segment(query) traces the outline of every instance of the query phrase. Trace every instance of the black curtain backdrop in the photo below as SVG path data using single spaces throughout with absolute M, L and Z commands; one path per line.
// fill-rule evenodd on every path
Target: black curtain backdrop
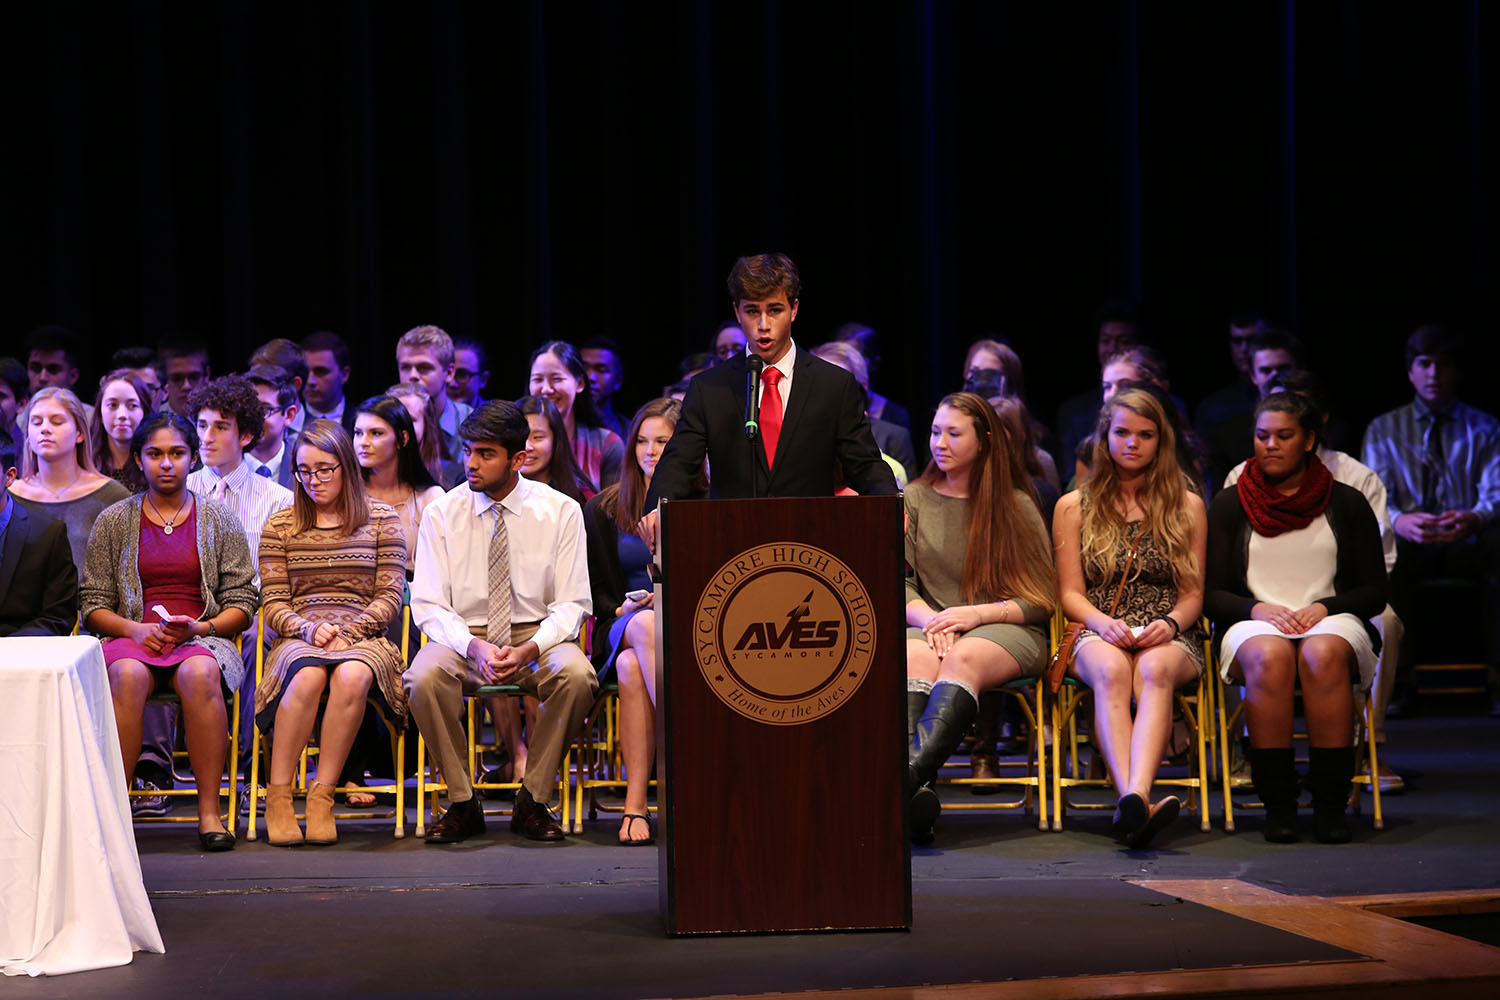
M 354 396 L 394 380 L 393 343 L 406 328 L 429 321 L 491 347 L 494 396 L 524 392 L 526 355 L 545 339 L 610 335 L 626 348 L 628 404 L 648 399 L 729 312 L 723 279 L 737 254 L 780 248 L 797 259 L 806 282 L 795 335 L 808 348 L 851 319 L 875 325 L 885 340 L 877 387 L 911 406 L 919 432 L 934 400 L 955 387 L 966 342 L 985 333 L 1005 335 L 1026 359 L 1032 408 L 1049 424 L 1056 403 L 1097 376 L 1088 317 L 1102 299 L 1123 294 L 1142 301 L 1149 338 L 1168 354 L 1177 391 L 1192 400 L 1230 380 L 1225 317 L 1236 307 L 1255 305 L 1301 334 L 1353 426 L 1409 397 L 1399 346 L 1416 324 L 1439 317 L 1465 326 L 1475 349 L 1470 367 L 1493 368 L 1496 198 L 1485 171 L 1495 132 L 1495 13 L 1479 0 L 1378 3 L 709 3 L 46 3 L 9 8 L 3 42 L 7 116 L 0 243 L 8 341 L 45 321 L 73 326 L 91 343 L 86 395 L 114 347 L 185 335 L 209 342 L 216 371 L 236 370 L 260 341 L 332 328 L 355 345 Z M 1484 382 L 1471 378 L 1466 395 L 1485 406 Z

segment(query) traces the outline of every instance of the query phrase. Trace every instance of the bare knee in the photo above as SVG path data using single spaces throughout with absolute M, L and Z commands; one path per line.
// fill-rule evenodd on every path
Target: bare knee
M 1100 640 L 1087 643 L 1077 653 L 1077 671 L 1080 678 L 1097 694 L 1128 694 L 1132 686 L 1133 668 L 1129 658 L 1118 648 Z
M 1147 687 L 1174 689 L 1182 683 L 1189 672 L 1186 668 L 1187 664 L 1187 656 L 1179 649 L 1168 647 L 1158 647 L 1153 649 L 1148 649 L 1137 657 L 1135 667 L 1141 679 L 1142 684 Z
M 1346 640 L 1337 636 L 1314 636 L 1303 641 L 1299 656 L 1307 667 L 1307 674 L 1304 678 L 1304 686 L 1310 681 L 1320 686 L 1347 685 L 1351 683 L 1354 654 Z
M 332 672 L 330 681 L 332 688 L 352 697 L 363 699 L 369 691 L 373 678 L 373 673 L 369 667 L 358 661 L 347 661 L 338 665 Z
M 640 688 L 643 683 L 643 677 L 639 660 L 634 650 L 628 648 L 621 651 L 617 656 L 615 662 L 616 677 L 622 691 L 628 689 L 633 691 Z
M 932 681 L 937 678 L 940 666 L 940 662 L 936 654 L 924 640 L 907 639 L 907 674 L 909 679 Z
M 108 666 L 108 676 L 111 690 L 116 700 L 123 702 L 138 702 L 143 704 L 149 696 L 153 685 L 153 679 L 149 668 L 139 660 L 129 659 L 118 659 Z
M 654 647 L 655 634 L 654 613 L 651 609 L 645 609 L 634 615 L 626 625 L 624 639 L 629 646 L 636 649 L 649 649 Z
M 174 673 L 173 684 L 179 695 L 185 701 L 210 701 L 222 698 L 222 672 L 216 660 L 210 656 L 192 656 L 178 665 Z
M 1236 654 L 1236 659 L 1248 688 L 1262 688 L 1271 689 L 1290 688 L 1296 675 L 1296 655 L 1290 640 L 1276 636 L 1257 636 L 1242 644 Z

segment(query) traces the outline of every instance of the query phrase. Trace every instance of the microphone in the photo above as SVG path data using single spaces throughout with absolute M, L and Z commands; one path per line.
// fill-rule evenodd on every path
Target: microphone
M 745 419 L 744 427 L 747 438 L 753 441 L 759 436 L 759 422 L 760 406 L 758 389 L 761 375 L 764 365 L 763 359 L 757 355 L 751 354 L 747 361 Z

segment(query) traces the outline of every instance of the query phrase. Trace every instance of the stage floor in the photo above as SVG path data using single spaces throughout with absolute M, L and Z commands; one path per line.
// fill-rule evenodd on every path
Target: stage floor
M 1401 995 L 1415 983 L 1451 976 L 1444 998 L 1500 992 L 1500 950 L 1383 915 L 1417 913 L 1409 899 L 1372 910 L 1332 898 L 1431 893 L 1429 912 L 1494 911 L 1500 882 L 1500 719 L 1453 717 L 1392 723 L 1390 756 L 1412 789 L 1386 800 L 1386 830 L 1372 831 L 1367 808 L 1350 846 L 1265 844 L 1255 813 L 1237 813 L 1239 833 L 1224 834 L 1215 802 L 1210 834 L 1186 816 L 1152 851 L 1123 852 L 1108 838 L 1108 813 L 1071 813 L 1062 833 L 1041 833 L 1021 814 L 944 814 L 935 846 L 913 851 L 914 928 L 909 932 L 668 940 L 657 912 L 656 850 L 613 847 L 618 818 L 606 815 L 558 846 L 519 842 L 497 816 L 483 837 L 448 848 L 392 839 L 387 821 L 343 822 L 337 847 L 285 850 L 244 841 L 227 856 L 197 853 L 189 826 L 138 826 L 143 868 L 168 953 L 138 956 L 129 967 L 48 979 L 3 981 L 4 994 L 23 998 L 212 996 L 469 996 L 518 993 L 557 997 L 694 996 L 869 990 L 880 996 L 1084 996 L 1296 990 L 1311 993 L 1360 983 L 1361 996 Z

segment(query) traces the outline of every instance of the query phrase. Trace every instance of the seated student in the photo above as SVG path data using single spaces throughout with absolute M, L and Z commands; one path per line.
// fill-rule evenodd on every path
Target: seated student
M 460 457 L 462 442 L 458 435 L 458 427 L 472 410 L 469 405 L 450 399 L 446 391 L 448 382 L 456 368 L 454 342 L 446 332 L 435 326 L 428 325 L 414 328 L 406 332 L 398 342 L 396 353 L 399 379 L 422 386 L 431 402 L 434 430 L 441 435 L 444 455 L 451 460 Z
M 108 670 L 126 782 L 134 775 L 147 697 L 168 685 L 179 695 L 190 762 L 198 788 L 198 831 L 201 848 L 208 851 L 230 850 L 235 840 L 220 822 L 218 789 L 225 762 L 228 724 L 225 693 L 237 689 L 245 668 L 231 638 L 248 626 L 260 600 L 243 528 L 230 509 L 190 492 L 186 481 L 199 443 L 191 423 L 169 411 L 152 415 L 141 424 L 132 443 L 132 455 L 140 464 L 148 486 L 143 495 L 124 499 L 101 512 L 94 524 L 84 567 L 80 601 L 84 627 L 104 637 L 103 653 Z
M 101 511 L 131 494 L 124 486 L 96 471 L 88 438 L 86 413 L 80 400 L 68 389 L 44 388 L 34 392 L 23 415 L 28 445 L 22 458 L 21 475 L 8 489 L 20 505 L 43 517 L 65 523 L 75 566 L 82 568 L 91 528 Z
M 655 753 L 655 620 L 653 586 L 646 569 L 653 559 L 648 546 L 635 534 L 654 468 L 681 415 L 681 404 L 676 400 L 660 399 L 647 403 L 633 417 L 626 436 L 631 445 L 617 483 L 588 501 L 584 509 L 592 599 L 597 615 L 594 644 L 596 668 L 603 674 L 613 667 L 619 684 L 620 743 L 628 779 L 619 842 L 631 846 L 654 842 L 647 804 L 647 788 Z M 648 592 L 639 601 L 627 595 L 639 591 Z
M 454 368 L 445 390 L 449 399 L 475 409 L 484 401 L 482 393 L 489 383 L 491 375 L 488 365 L 487 354 L 482 344 L 478 340 L 460 337 L 454 339 Z
M 1087 626 L 1077 642 L 1071 672 L 1089 686 L 1094 695 L 1094 733 L 1119 797 L 1114 819 L 1114 835 L 1132 848 L 1144 847 L 1177 817 L 1181 802 L 1173 795 L 1151 804 L 1150 790 L 1172 729 L 1174 690 L 1198 677 L 1204 668 L 1200 615 L 1206 542 L 1206 516 L 1203 502 L 1178 464 L 1175 435 L 1163 403 L 1151 393 L 1130 389 L 1111 395 L 1094 434 L 1093 473 L 1059 502 L 1053 533 L 1062 605 L 1067 618 Z
M 188 489 L 232 510 L 242 527 L 251 556 L 257 556 L 266 523 L 274 513 L 292 505 L 292 493 L 270 479 L 254 474 L 245 460 L 245 448 L 261 435 L 264 407 L 251 383 L 241 376 L 229 375 L 203 383 L 188 396 L 198 434 L 200 467 L 187 476 Z M 174 713 L 171 706 L 153 706 L 148 710 L 143 737 L 142 760 L 156 764 L 155 773 L 170 772 Z M 254 694 L 255 635 L 247 635 L 240 652 L 247 669 L 240 688 L 242 706 L 240 738 L 244 764 L 249 764 L 253 733 L 253 713 L 249 710 Z M 255 582 L 259 585 L 258 565 Z
M 484 831 L 484 819 L 473 793 L 459 717 L 463 693 L 485 684 L 514 683 L 541 700 L 540 711 L 529 740 L 530 764 L 512 810 L 511 829 L 533 840 L 561 840 L 564 834 L 547 809 L 565 747 L 591 707 L 598 687 L 596 676 L 576 640 L 591 606 L 582 513 L 575 501 L 548 487 L 520 476 L 528 427 L 521 410 L 507 401 L 489 401 L 463 423 L 468 490 L 452 490 L 426 509 L 420 529 L 416 570 L 411 586 L 412 617 L 429 639 L 402 677 L 413 715 L 448 785 L 450 808 L 428 832 L 428 843 L 454 843 Z
M 198 386 L 212 378 L 207 348 L 204 344 L 188 341 L 176 341 L 161 346 L 158 351 L 164 367 L 166 382 L 166 408 L 193 421 L 189 397 Z
M 1204 442 L 1209 454 L 1209 475 L 1212 485 L 1222 482 L 1225 471 L 1233 462 L 1226 463 L 1229 455 L 1213 453 L 1212 446 L 1226 440 L 1234 450 L 1242 449 L 1250 436 L 1248 430 L 1254 407 L 1261 394 L 1251 378 L 1251 341 L 1268 327 L 1263 313 L 1247 310 L 1233 313 L 1228 319 L 1228 329 L 1231 360 L 1237 374 L 1234 381 L 1200 400 L 1194 414 L 1194 428 L 1199 440 Z
M 1096 353 L 1100 371 L 1113 355 L 1142 342 L 1138 312 L 1134 304 L 1124 300 L 1112 300 L 1103 304 L 1094 312 L 1092 324 L 1096 334 Z M 1060 470 L 1072 467 L 1080 443 L 1095 427 L 1101 401 L 1099 388 L 1095 386 L 1063 401 L 1058 410 L 1056 432 L 1060 447 Z
M 629 421 L 615 410 L 616 398 L 624 383 L 623 359 L 618 344 L 608 337 L 596 336 L 584 342 L 579 349 L 580 356 L 586 367 L 591 393 L 596 409 L 604 426 L 616 434 L 624 435 Z
M 378 396 L 365 400 L 355 411 L 353 444 L 368 496 L 392 507 L 398 515 L 406 548 L 406 573 L 409 580 L 414 568 L 417 531 L 426 508 L 444 493 L 422 461 L 414 423 L 404 403 L 390 396 Z
M 1329 448 L 1320 442 L 1316 454 L 1335 480 L 1357 489 L 1368 501 L 1379 524 L 1385 568 L 1388 576 L 1396 562 L 1396 539 L 1387 511 L 1387 494 L 1379 476 L 1372 470 L 1344 452 Z M 1386 743 L 1384 719 L 1395 681 L 1396 661 L 1404 632 L 1404 624 L 1389 604 L 1371 623 L 1379 634 L 1381 642 L 1372 694 L 1374 702 L 1370 730 L 1371 740 L 1381 744 Z M 1327 414 L 1318 382 L 1310 373 L 1296 371 L 1271 379 L 1269 392 L 1288 391 L 1307 396 L 1321 413 Z M 1404 789 L 1404 782 L 1382 751 L 1379 757 L 1381 792 L 1398 792 Z M 1247 463 L 1242 462 L 1230 471 L 1223 484 L 1225 489 L 1235 486 Z
M 304 338 L 300 344 L 308 367 L 308 375 L 302 390 L 305 420 L 330 419 L 344 427 L 346 433 L 353 434 L 354 413 L 352 404 L 345 399 L 345 386 L 351 377 L 351 349 L 338 335 L 329 331 L 317 331 Z
M 433 477 L 444 490 L 451 489 L 464 479 L 463 468 L 449 455 L 448 446 L 440 429 L 436 404 L 420 382 L 399 382 L 387 389 L 385 395 L 398 399 L 405 406 L 412 421 L 423 463 Z
M 18 457 L 25 452 L 25 435 L 21 423 L 23 413 L 30 397 L 29 378 L 25 366 L 13 357 L 0 357 L 0 428 L 12 442 L 14 452 Z
M 604 425 L 595 407 L 584 363 L 570 343 L 551 340 L 533 352 L 530 361 L 529 391 L 532 395 L 545 397 L 555 405 L 562 418 L 578 468 L 593 486 L 594 492 L 615 482 L 624 453 L 624 446 L 619 436 Z
M 252 354 L 248 362 L 249 369 L 264 368 L 276 368 L 292 379 L 296 405 L 283 404 L 287 414 L 285 432 L 292 439 L 301 431 L 305 416 L 301 406 L 301 393 L 310 376 L 304 352 L 298 344 L 286 338 L 275 338 L 259 346 Z M 291 488 L 291 482 L 282 482 L 284 486 Z
M 1050 432 L 1027 409 L 1023 362 L 1019 355 L 1007 345 L 991 339 L 980 339 L 971 344 L 965 360 L 963 390 L 981 395 L 993 403 L 1000 397 L 1014 398 L 1022 406 L 1028 425 L 1027 437 L 1031 451 L 1026 459 L 1028 468 L 1039 469 L 1041 475 L 1060 496 L 1061 483 L 1056 462 L 1050 451 Z
M 718 362 L 724 362 L 736 356 L 744 354 L 748 341 L 737 318 L 731 318 L 723 323 L 715 332 L 710 343 L 709 355 Z M 699 355 L 690 355 L 690 357 L 699 357 Z M 686 378 L 688 373 L 684 372 Z
M 906 793 L 911 799 L 911 831 L 914 842 L 928 843 L 941 806 L 931 782 L 974 723 L 979 693 L 1020 677 L 1040 675 L 1047 658 L 1046 624 L 1055 603 L 1055 584 L 1046 532 L 1035 504 L 1013 479 L 1008 451 L 1015 447 L 987 401 L 969 392 L 945 396 L 934 417 L 930 442 L 933 459 L 923 476 L 903 494 L 908 526 L 905 535 L 909 755 Z
M 1308 786 L 1312 792 L 1317 839 L 1330 843 L 1346 842 L 1352 837 L 1345 815 L 1353 774 L 1353 689 L 1369 687 L 1379 639 L 1369 622 L 1385 604 L 1386 583 L 1377 521 L 1360 492 L 1334 480 L 1316 455 L 1322 416 L 1306 397 L 1284 391 L 1263 398 L 1256 408 L 1254 454 L 1234 488 L 1221 491 L 1210 505 L 1205 607 L 1220 639 L 1220 661 L 1225 681 L 1244 684 L 1252 781 L 1266 808 L 1265 838 L 1272 842 L 1295 842 L 1298 787 L 1292 747 L 1294 689 L 1300 684 L 1309 744 Z
M 867 409 L 866 415 L 873 435 L 883 457 L 887 456 L 898 464 L 902 472 L 898 478 L 903 484 L 917 476 L 916 455 L 909 429 L 869 415 Z M 869 379 L 863 356 L 850 344 L 840 340 L 813 347 L 811 354 L 850 372 L 869 400 Z
M 1213 491 L 1208 476 L 1209 468 L 1205 451 L 1188 422 L 1179 401 L 1171 395 L 1165 360 L 1158 352 L 1148 346 L 1136 346 L 1115 354 L 1106 363 L 1101 374 L 1101 399 L 1106 404 L 1117 393 L 1127 388 L 1141 388 L 1155 396 L 1162 405 L 1165 415 L 1172 426 L 1178 466 L 1192 480 L 1196 492 L 1205 497 L 1211 496 Z M 1075 477 L 1080 483 L 1089 470 L 1094 452 L 1093 434 L 1080 443 L 1076 459 Z
M 834 333 L 834 340 L 848 343 L 858 351 L 865 361 L 867 377 L 872 384 L 876 378 L 881 360 L 880 348 L 878 335 L 873 328 L 861 323 L 848 323 L 840 326 Z M 871 420 L 882 420 L 901 427 L 911 433 L 911 418 L 906 408 L 866 386 L 869 399 L 867 414 Z
M 77 394 L 81 391 L 79 386 L 81 353 L 79 340 L 72 330 L 56 325 L 45 325 L 32 330 L 25 340 L 30 395 L 46 388 L 66 389 Z M 86 417 L 92 418 L 92 409 L 85 403 Z
M 530 395 L 516 400 L 516 405 L 526 417 L 529 429 L 526 447 L 526 459 L 520 473 L 529 480 L 547 484 L 581 505 L 598 493 L 584 471 L 577 465 L 568 433 L 557 407 L 546 397 Z
M 0 636 L 69 635 L 78 615 L 78 576 L 63 523 L 31 513 L 12 500 L 8 490 L 0 490 Z M 0 476 L 7 488 L 17 477 L 15 452 L 8 435 L 0 434 Z
M 266 525 L 259 550 L 267 626 L 277 632 L 255 695 L 256 722 L 271 740 L 266 806 L 267 837 L 272 846 L 327 845 L 337 841 L 332 795 L 366 710 L 366 700 L 373 686 L 399 725 L 405 723 L 406 705 L 400 678 L 404 663 L 385 633 L 401 612 L 406 557 L 399 519 L 392 508 L 367 496 L 351 443 L 340 425 L 328 419 L 308 420 L 293 449 L 299 488 L 292 507 L 275 513 Z M 306 836 L 298 826 L 292 804 L 292 780 L 325 698 L 319 732 L 317 775 L 307 795 Z
M 1388 511 L 1396 537 L 1397 556 L 1390 580 L 1392 605 L 1410 621 L 1417 588 L 1424 578 L 1440 576 L 1463 577 L 1479 583 L 1483 610 L 1479 626 L 1484 637 L 1491 715 L 1500 715 L 1500 518 L 1500 419 L 1458 400 L 1462 343 L 1453 332 L 1437 324 L 1418 328 L 1407 340 L 1404 359 L 1415 396 L 1411 403 L 1377 417 L 1367 428 L 1363 448 L 1364 462 L 1379 475 L 1388 496 Z M 1396 697 L 1411 711 L 1412 650 L 1404 648 L 1399 662 Z
M 135 375 L 149 389 L 147 412 L 154 412 L 165 405 L 165 367 L 153 348 L 139 345 L 120 347 L 110 356 L 109 370 L 124 369 Z
M 102 378 L 95 402 L 90 429 L 90 442 L 99 472 L 115 480 L 132 493 L 144 491 L 144 479 L 140 469 L 130 458 L 130 444 L 136 429 L 145 417 L 153 411 L 151 389 L 130 369 L 115 369 Z
M 245 373 L 265 409 L 261 434 L 251 448 L 244 453 L 244 460 L 256 475 L 270 479 L 291 492 L 295 486 L 294 471 L 295 462 L 289 457 L 296 433 L 290 429 L 301 424 L 300 398 L 297 391 L 295 379 L 284 370 L 271 365 L 255 365 Z

